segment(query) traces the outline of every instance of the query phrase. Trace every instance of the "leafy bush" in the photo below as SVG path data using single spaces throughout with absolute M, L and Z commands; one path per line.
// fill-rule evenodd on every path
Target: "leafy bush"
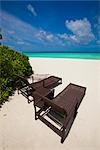
M 31 75 L 33 73 L 32 68 L 29 63 L 28 58 L 28 57 L 21 54 L 16 51 L 9 48 L 5 46 L 0 46 L 0 96 L 1 94 L 0 99 L 0 104 L 1 104 L 7 100 L 7 99 L 12 92 L 16 89 L 16 84 L 15 84 L 17 80 L 16 74 L 20 76 L 27 77 Z

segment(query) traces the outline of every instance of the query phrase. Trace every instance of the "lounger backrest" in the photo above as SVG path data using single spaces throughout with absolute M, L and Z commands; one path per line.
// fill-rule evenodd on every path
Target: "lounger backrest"
M 45 79 L 44 80 L 44 87 L 49 87 L 47 86 L 53 85 L 57 83 L 59 83 L 59 80 L 61 84 L 62 82 L 62 78 L 57 77 L 53 76 L 51 76 Z

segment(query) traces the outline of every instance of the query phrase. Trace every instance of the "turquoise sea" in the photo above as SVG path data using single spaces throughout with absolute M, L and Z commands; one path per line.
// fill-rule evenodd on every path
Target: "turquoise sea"
M 45 52 L 39 53 L 41 52 L 35 53 L 37 52 L 33 53 L 27 52 L 23 52 L 23 54 L 29 57 L 33 57 L 36 58 L 34 57 L 39 58 L 70 58 L 77 59 L 75 58 L 80 59 L 89 59 L 100 60 L 100 53 L 64 53 L 66 52 L 62 53 L 57 53 L 59 52 L 55 53 L 50 53 L 52 52 L 48 53 L 43 53 Z

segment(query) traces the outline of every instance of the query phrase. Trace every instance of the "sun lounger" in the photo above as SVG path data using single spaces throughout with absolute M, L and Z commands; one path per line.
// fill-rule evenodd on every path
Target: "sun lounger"
M 35 113 L 35 118 L 36 120 L 39 119 L 49 127 L 56 133 L 61 137 L 61 143 L 63 143 L 69 132 L 72 125 L 77 114 L 77 111 L 82 100 L 85 94 L 86 90 L 86 88 L 81 86 L 70 83 L 64 90 L 55 97 L 52 100 L 52 101 L 48 98 L 44 96 L 42 96 L 42 94 L 36 91 L 33 93 L 34 101 L 36 100 L 36 103 L 34 103 Z M 41 102 L 43 102 L 43 104 L 41 108 L 37 111 L 37 104 Z M 57 126 L 48 120 L 47 118 L 51 119 L 53 122 L 57 124 Z M 37 100 L 38 98 L 38 102 Z
M 42 90 L 42 89 L 46 91 L 47 91 L 48 88 L 49 92 L 50 93 L 54 93 L 52 92 L 54 88 L 62 83 L 62 79 L 58 77 L 52 76 L 49 77 L 37 82 L 29 83 L 28 80 L 20 76 L 18 76 L 16 75 L 18 79 L 17 85 L 18 95 L 20 90 L 20 93 L 28 99 L 28 103 L 29 103 L 34 100 L 30 100 L 30 97 L 32 97 L 32 92 L 36 91 L 41 92 Z M 50 97 L 52 94 L 49 94 Z

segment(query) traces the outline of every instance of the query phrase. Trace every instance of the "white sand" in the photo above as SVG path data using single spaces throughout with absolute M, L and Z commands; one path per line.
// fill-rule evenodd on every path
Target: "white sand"
M 100 95 L 99 91 L 100 87 L 100 61 L 92 60 L 58 59 L 41 59 L 36 58 L 32 59 L 29 59 L 35 73 L 38 74 L 49 74 L 57 76 L 63 78 L 63 84 L 56 88 L 56 94 L 62 90 L 66 86 L 71 82 L 77 84 L 87 87 L 86 95 L 83 100 L 78 111 L 79 112 L 76 118 L 69 134 L 67 138 L 63 144 L 60 143 L 60 137 L 56 134 L 39 120 L 35 121 L 34 118 L 34 109 L 32 103 L 28 104 L 26 99 L 21 95 L 17 95 L 17 93 L 13 96 L 11 102 L 6 102 L 3 106 L 0 112 L 0 150 L 99 150 L 100 148 Z

